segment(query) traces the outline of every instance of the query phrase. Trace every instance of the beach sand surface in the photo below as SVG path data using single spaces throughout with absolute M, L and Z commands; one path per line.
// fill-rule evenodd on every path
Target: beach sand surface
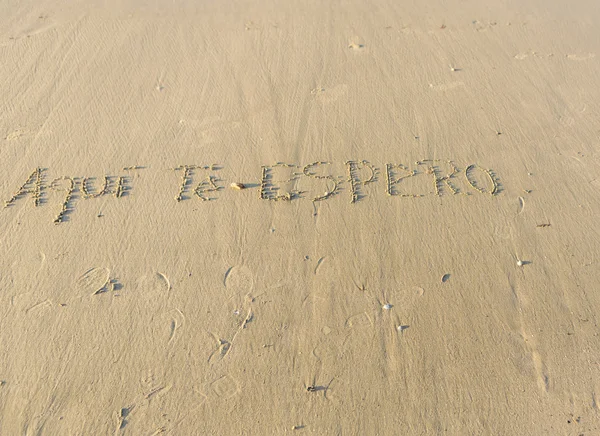
M 600 12 L 595 1 L 295 1 L 173 2 L 4 1 L 0 25 L 0 224 L 0 435 L 288 435 L 591 435 L 600 433 L 600 230 Z

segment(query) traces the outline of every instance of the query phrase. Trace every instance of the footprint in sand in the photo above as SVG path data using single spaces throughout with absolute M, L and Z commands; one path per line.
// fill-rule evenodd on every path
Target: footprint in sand
M 166 293 L 171 290 L 171 285 L 169 280 L 167 276 L 160 272 L 153 272 L 153 273 L 142 276 L 136 281 L 136 286 L 139 290 L 145 294 L 156 294 L 161 295 Z
M 323 334 L 319 343 L 313 348 L 312 352 L 314 356 L 321 360 L 328 358 L 336 360 L 340 352 L 338 345 L 342 345 L 348 333 L 342 331 L 335 331 L 328 327 L 324 327 L 321 331 Z
M 37 302 L 32 305 L 24 310 L 24 311 L 27 315 L 29 312 L 34 312 L 39 314 L 39 311 L 44 311 L 52 308 L 53 306 L 52 302 L 48 299 L 45 300 L 41 302 Z
M 494 237 L 500 238 L 505 240 L 512 239 L 514 231 L 512 227 L 507 225 L 502 226 L 502 225 L 494 228 Z
M 182 313 L 172 306 L 170 300 L 173 296 L 170 282 L 167 276 L 160 272 L 152 272 L 138 278 L 135 283 L 134 288 L 129 294 L 132 302 L 140 312 L 152 316 L 153 320 L 148 326 L 151 329 L 153 338 L 157 338 L 160 344 L 169 344 L 176 339 L 182 325 L 185 319 Z
M 416 309 L 416 307 L 420 300 L 423 296 L 425 292 L 424 289 L 418 286 L 411 286 L 413 287 L 406 288 L 397 293 L 395 292 L 391 298 L 393 298 L 394 308 L 395 311 L 403 311 L 411 312 Z M 449 277 L 451 275 L 445 274 Z
M 108 268 L 96 267 L 88 270 L 76 280 L 75 285 L 77 292 L 81 295 L 96 295 L 113 289 L 113 283 L 110 278 L 110 271 Z
M 363 313 L 356 314 L 348 318 L 345 323 L 345 326 L 351 328 L 362 327 L 373 326 L 373 322 L 370 316 L 365 312 L 361 312 Z
M 245 266 L 241 265 L 239 266 L 232 266 L 225 273 L 223 282 L 229 294 L 236 294 L 240 293 L 244 295 L 248 294 L 252 291 L 254 282 L 250 269 Z
M 212 391 L 219 397 L 225 399 L 229 398 L 237 394 L 240 390 L 238 383 L 234 378 L 228 375 L 225 375 L 212 382 L 210 386 Z
M 253 299 L 251 296 L 254 286 L 254 282 L 253 275 L 249 268 L 243 265 L 229 267 L 224 276 L 223 282 L 226 289 L 225 296 L 226 300 L 223 307 L 228 313 L 233 313 L 237 316 L 242 317 L 251 315 L 250 306 Z

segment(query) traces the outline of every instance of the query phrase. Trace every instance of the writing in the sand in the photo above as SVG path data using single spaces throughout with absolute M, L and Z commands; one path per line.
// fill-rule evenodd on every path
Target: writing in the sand
M 220 192 L 228 186 L 234 190 L 242 191 L 256 189 L 259 200 L 289 202 L 304 199 L 316 202 L 325 201 L 344 193 L 351 203 L 356 203 L 374 191 L 367 187 L 381 181 L 381 189 L 387 196 L 402 198 L 420 198 L 428 196 L 444 196 L 481 194 L 495 196 L 502 191 L 497 175 L 491 170 L 474 163 L 458 166 L 455 162 L 447 160 L 422 159 L 409 166 L 401 163 L 387 163 L 380 167 L 366 160 L 352 160 L 336 165 L 330 162 L 318 161 L 303 165 L 279 162 L 274 164 L 261 166 L 258 183 L 251 183 L 241 180 L 224 180 L 220 175 L 225 168 L 220 165 L 181 165 L 171 169 L 175 175 L 171 188 L 177 202 L 195 199 L 203 201 L 219 200 Z M 47 175 L 50 170 L 37 167 L 5 202 L 5 209 L 30 196 L 35 207 L 46 205 L 48 191 L 65 193 L 54 219 L 55 225 L 68 221 L 68 216 L 74 212 L 78 200 L 86 201 L 108 196 L 118 199 L 128 196 L 134 191 L 132 172 L 150 170 L 143 166 L 123 167 L 123 174 L 94 177 L 60 176 L 51 180 Z

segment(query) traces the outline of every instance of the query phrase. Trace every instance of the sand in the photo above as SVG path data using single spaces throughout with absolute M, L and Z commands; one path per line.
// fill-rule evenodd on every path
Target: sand
M 600 234 L 598 229 L 600 177 L 600 12 L 595 1 L 375 1 L 111 2 L 5 1 L 0 22 L 0 198 L 6 206 L 0 213 L 0 435 L 271 435 L 294 434 L 377 435 L 591 435 L 600 433 L 599 382 Z

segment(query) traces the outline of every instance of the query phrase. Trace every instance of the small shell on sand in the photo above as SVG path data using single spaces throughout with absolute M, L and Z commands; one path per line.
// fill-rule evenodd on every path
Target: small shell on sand
M 235 182 L 230 184 L 230 188 L 237 190 L 242 190 L 246 188 L 246 186 L 244 184 Z

